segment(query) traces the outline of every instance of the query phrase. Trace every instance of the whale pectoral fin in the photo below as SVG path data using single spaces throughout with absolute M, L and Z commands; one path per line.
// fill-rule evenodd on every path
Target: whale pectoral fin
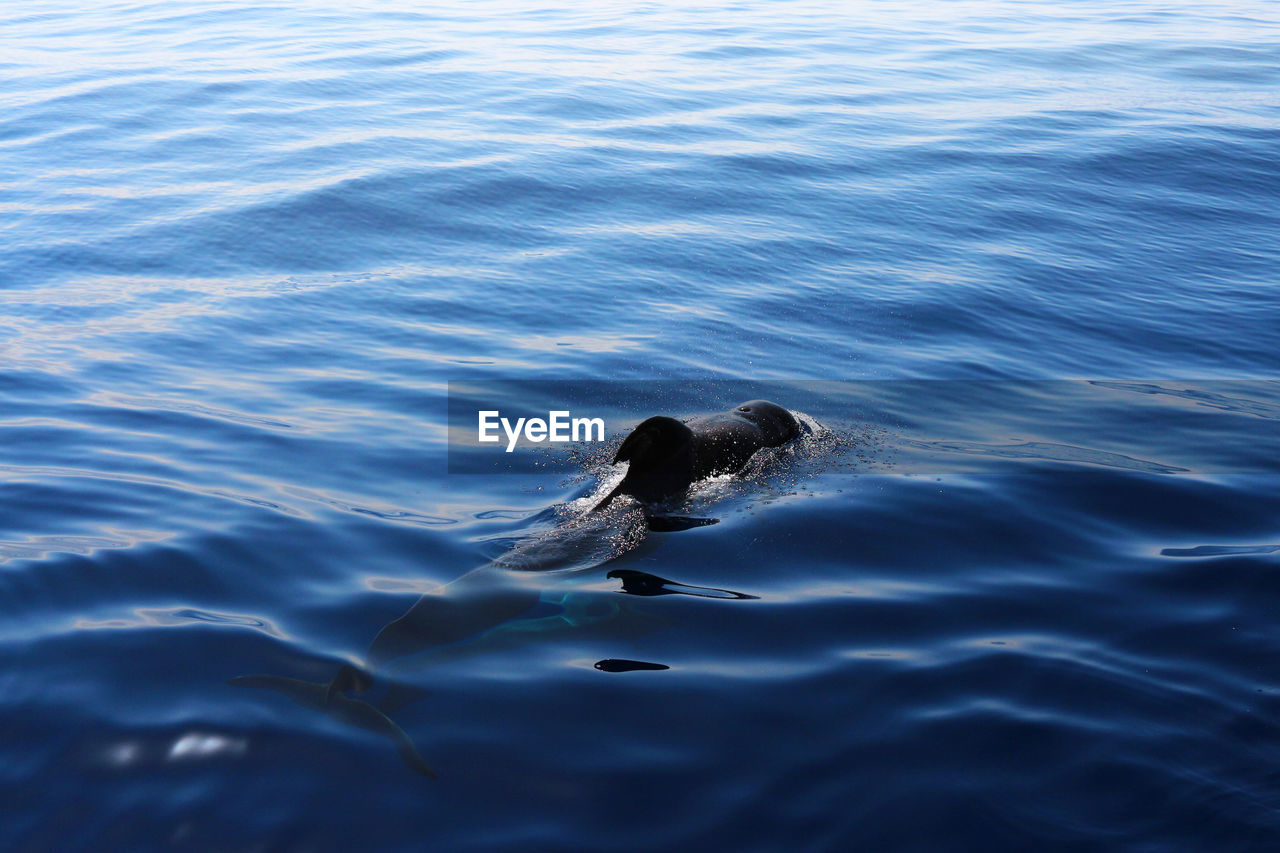
M 719 523 L 720 519 L 716 518 L 684 517 L 680 516 L 646 516 L 649 531 L 658 532 L 677 532 Z
M 336 695 L 349 691 L 360 693 L 368 690 L 372 685 L 372 677 L 366 672 L 349 663 L 343 665 L 335 675 L 327 687 L 325 699 L 325 704 L 331 704 Z

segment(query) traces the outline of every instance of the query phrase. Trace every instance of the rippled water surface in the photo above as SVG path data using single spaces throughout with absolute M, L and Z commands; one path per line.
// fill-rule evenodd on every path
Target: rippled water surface
M 0 847 L 6 850 L 993 850 L 1258 851 L 1280 849 L 1280 383 L 1274 382 L 1280 343 L 1280 12 L 1267 2 L 480 3 L 16 2 L 0 10 L 0 717 Z M 623 434 L 644 417 L 719 411 L 764 396 L 803 414 L 804 436 L 667 509 L 688 528 L 652 533 L 635 505 L 583 513 L 619 475 L 608 464 Z M 606 444 L 502 451 L 458 439 L 479 400 L 524 416 L 566 405 L 607 422 Z

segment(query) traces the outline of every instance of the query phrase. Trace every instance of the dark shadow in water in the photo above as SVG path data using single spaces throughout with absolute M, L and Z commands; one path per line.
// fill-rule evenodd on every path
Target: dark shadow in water
M 636 570 L 615 569 L 609 572 L 606 577 L 621 579 L 623 587 L 621 591 L 627 594 L 641 596 L 652 596 L 676 594 L 708 598 L 743 600 L 756 600 L 759 596 L 717 588 L 688 585 Z
M 666 665 L 658 663 L 620 659 L 604 659 L 594 664 L 594 668 L 600 671 L 614 673 L 634 671 L 658 671 L 671 669 Z
M 648 529 L 653 532 L 660 532 L 664 533 L 684 531 L 698 527 L 717 524 L 720 520 L 716 518 L 705 518 L 674 516 L 648 516 L 646 520 Z
M 425 594 L 406 612 L 383 627 L 371 643 L 362 668 L 344 663 L 328 684 L 266 674 L 246 675 L 229 680 L 233 686 L 269 689 L 283 694 L 302 706 L 321 711 L 338 720 L 374 732 L 392 740 L 405 764 L 420 774 L 436 777 L 407 735 L 388 715 L 424 697 L 428 691 L 386 678 L 387 695 L 376 705 L 348 695 L 365 693 L 374 686 L 373 670 L 385 669 L 389 664 L 439 650 L 462 649 L 490 630 L 507 625 L 528 625 L 530 631 L 540 630 L 540 618 L 560 627 L 575 625 L 572 619 L 545 616 L 543 612 L 557 608 L 540 605 L 542 591 L 553 582 L 546 578 L 557 573 L 510 569 L 491 563 L 466 574 L 436 592 Z M 606 576 L 621 581 L 620 593 L 636 596 L 682 595 L 723 600 L 752 600 L 758 597 L 730 590 L 685 584 L 637 570 L 615 569 Z M 661 671 L 670 668 L 666 664 L 621 659 L 603 659 L 594 665 L 601 672 Z
M 536 522 L 558 519 L 552 528 L 517 541 L 501 555 L 435 591 L 421 596 L 405 613 L 385 625 L 373 639 L 361 668 L 343 663 L 328 684 L 264 674 L 240 676 L 229 681 L 234 686 L 276 690 L 301 705 L 391 739 L 407 766 L 424 775 L 435 776 L 405 733 L 388 715 L 426 693 L 384 675 L 389 664 L 421 656 L 425 664 L 443 657 L 471 654 L 486 647 L 480 639 L 504 630 L 518 643 L 547 628 L 578 627 L 599 617 L 579 617 L 558 606 L 550 616 L 540 604 L 544 593 L 568 579 L 590 572 L 641 545 L 648 531 L 671 533 L 716 524 L 716 518 L 649 515 L 640 503 L 624 494 L 603 510 L 567 515 L 555 508 L 535 517 Z M 636 570 L 616 569 L 606 577 L 621 580 L 620 592 L 634 596 L 680 595 L 723 600 L 750 600 L 758 597 L 725 589 L 689 585 Z M 601 672 L 658 671 L 670 668 L 661 663 L 605 658 L 594 665 Z M 379 706 L 348 695 L 368 692 L 374 685 L 374 670 L 383 672 L 379 679 L 389 685 Z M 603 617 L 613 624 L 623 612 L 611 605 Z
M 366 702 L 348 697 L 332 689 L 332 685 L 266 674 L 236 676 L 228 681 L 232 686 L 271 689 L 283 694 L 301 706 L 319 710 L 340 721 L 375 733 L 391 740 L 405 764 L 415 771 L 434 779 L 436 774 L 420 755 L 409 736 L 383 712 Z
M 1224 546 L 1205 545 L 1189 548 L 1165 548 L 1159 553 L 1163 556 L 1178 557 L 1209 557 L 1239 555 L 1262 555 L 1280 552 L 1280 545 Z

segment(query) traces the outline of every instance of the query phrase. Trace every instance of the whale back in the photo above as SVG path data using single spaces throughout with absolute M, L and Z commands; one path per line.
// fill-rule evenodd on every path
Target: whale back
M 762 448 L 781 446 L 800 432 L 798 423 L 790 411 L 769 401 L 751 400 L 732 410 L 691 419 L 686 423 L 667 416 L 653 416 L 640 423 L 622 443 L 613 462 L 629 462 L 629 468 L 623 480 L 595 509 L 603 509 L 619 494 L 628 494 L 645 504 L 654 504 L 682 496 L 693 482 L 720 474 L 735 473 L 741 470 L 754 453 Z
M 764 447 L 780 446 L 795 436 L 800 428 L 789 410 L 767 401 L 753 400 L 740 405 L 733 410 L 693 419 L 688 423 L 694 435 L 694 452 L 695 456 L 694 479 L 701 479 L 720 474 L 735 473 L 741 469 L 756 451 Z

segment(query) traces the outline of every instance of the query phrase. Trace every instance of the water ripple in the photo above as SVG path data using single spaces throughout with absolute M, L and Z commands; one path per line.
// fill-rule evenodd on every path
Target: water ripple
M 97 620 L 77 619 L 74 628 L 86 630 L 117 629 L 147 627 L 178 627 L 189 626 L 195 623 L 249 628 L 274 637 L 285 636 L 270 621 L 250 615 L 220 613 L 191 608 L 155 609 L 140 608 L 134 611 L 136 619 L 121 618 Z
M 975 2 L 467 3 L 11 0 L 0 60 L 0 538 L 3 849 L 406 849 L 442 841 L 451 850 L 704 849 L 1263 850 L 1280 834 L 1274 779 L 1280 756 L 1276 559 L 1276 395 L 1280 29 L 1273 4 Z M 572 381 L 609 378 L 580 405 L 620 429 L 653 414 L 694 415 L 774 392 L 837 438 L 693 493 L 665 530 L 635 509 L 619 530 L 563 520 L 618 469 L 594 447 L 477 476 L 451 469 L 449 405 L 465 387 L 516 380 L 500 403 L 515 410 L 553 401 Z M 420 595 L 442 608 L 421 630 L 445 642 L 364 684 L 350 672 Z M 440 774 L 431 784 L 407 771 L 391 742 L 350 721 L 404 734 Z M 229 687 L 250 674 L 312 704 Z M 491 606 L 523 612 L 457 640 Z M 376 809 L 352 808 L 350 777 Z

